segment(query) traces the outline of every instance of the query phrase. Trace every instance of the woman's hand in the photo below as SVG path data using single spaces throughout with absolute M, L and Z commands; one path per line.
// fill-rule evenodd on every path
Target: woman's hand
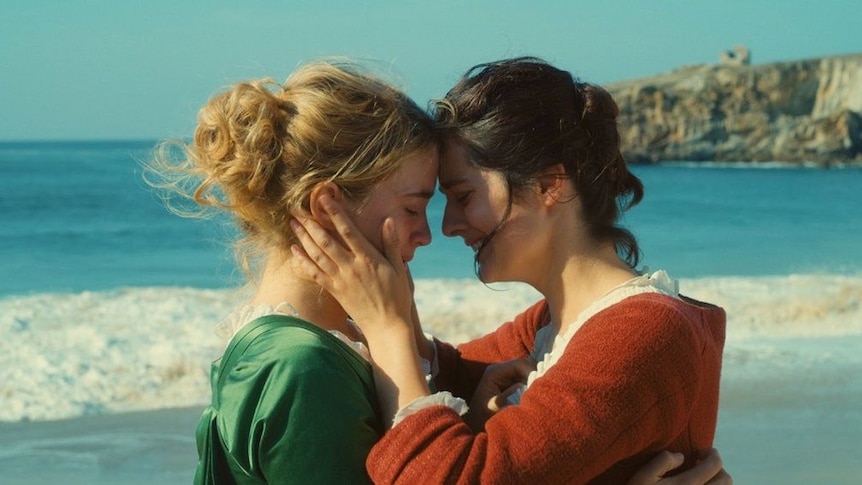
M 433 365 L 436 353 L 433 341 L 427 338 L 422 328 L 421 323 L 415 301 L 415 284 L 408 266 L 407 273 L 412 303 L 411 314 L 412 327 L 418 351 L 421 357 Z
M 355 225 L 342 207 L 331 198 L 323 196 L 320 204 L 329 217 L 340 240 L 331 234 L 313 219 L 293 220 L 291 225 L 302 247 L 291 246 L 293 254 L 292 264 L 295 271 L 310 278 L 333 296 L 363 331 L 367 338 L 373 340 L 375 334 L 387 331 L 391 326 L 407 324 L 412 329 L 412 283 L 406 266 L 399 255 L 399 243 L 393 220 L 387 219 L 381 227 L 385 256 L 372 246 Z
M 487 420 L 497 412 L 509 404 L 507 398 L 519 389 L 526 383 L 528 375 L 537 367 L 534 359 L 529 358 L 516 359 L 496 364 L 488 365 L 475 391 L 470 406 L 470 410 L 464 418 L 475 432 L 482 431 Z
M 645 465 L 628 481 L 628 485 L 732 485 L 733 481 L 729 474 L 723 469 L 723 463 L 717 450 L 711 449 L 703 453 L 698 462 L 692 469 L 671 477 L 663 478 L 664 475 L 683 464 L 684 456 L 680 453 L 662 452 Z
M 292 265 L 297 274 L 305 274 L 333 296 L 363 331 L 371 354 L 376 388 L 384 420 L 389 426 L 398 410 L 418 398 L 429 394 L 414 335 L 413 302 L 410 279 L 406 266 L 400 257 L 399 244 L 393 220 L 384 220 L 382 232 L 385 257 L 368 242 L 344 211 L 333 199 L 323 196 L 320 204 L 329 217 L 341 241 L 336 238 L 314 220 L 291 221 L 291 226 L 303 247 L 292 246 Z

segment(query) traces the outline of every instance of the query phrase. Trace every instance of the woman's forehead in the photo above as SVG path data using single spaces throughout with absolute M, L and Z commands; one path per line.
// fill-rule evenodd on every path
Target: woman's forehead
M 400 161 L 401 165 L 393 175 L 379 184 L 374 190 L 388 192 L 393 195 L 408 195 L 421 196 L 425 194 L 433 194 L 435 189 L 439 164 L 439 158 L 435 146 L 417 150 L 407 155 Z
M 438 173 L 441 189 L 446 189 L 467 182 L 471 179 L 480 176 L 480 170 L 470 162 L 469 153 L 466 147 L 463 143 L 450 143 L 442 153 L 440 163 L 440 168 Z

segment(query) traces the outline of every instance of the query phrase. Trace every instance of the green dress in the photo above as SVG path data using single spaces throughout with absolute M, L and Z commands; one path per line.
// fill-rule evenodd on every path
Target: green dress
M 269 315 L 254 320 L 239 331 L 230 342 L 222 358 L 213 364 L 211 373 L 212 403 L 203 412 L 196 433 L 199 460 L 194 483 L 240 484 L 289 483 L 317 484 L 342 483 L 370 483 L 365 468 L 366 455 L 382 433 L 370 364 L 335 336 L 305 321 L 287 315 Z

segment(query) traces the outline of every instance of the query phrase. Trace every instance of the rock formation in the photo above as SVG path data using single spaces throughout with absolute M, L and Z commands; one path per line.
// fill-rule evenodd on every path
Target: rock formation
M 729 64 L 688 66 L 657 76 L 610 84 L 606 86 L 619 104 L 621 112 L 619 120 L 625 157 L 633 163 L 652 163 L 664 161 L 760 161 L 811 162 L 822 165 L 843 164 L 862 164 L 862 54 L 855 54 L 760 65 Z

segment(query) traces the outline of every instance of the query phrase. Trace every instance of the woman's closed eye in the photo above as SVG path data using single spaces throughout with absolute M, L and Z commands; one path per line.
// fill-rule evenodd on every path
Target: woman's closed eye
M 403 207 L 405 213 L 412 217 L 421 216 L 419 215 L 424 215 L 426 210 L 427 204 L 421 204 L 417 205 L 416 204 L 412 205 L 407 205 Z
M 469 203 L 470 200 L 473 192 L 472 191 L 468 191 L 466 192 L 461 193 L 457 194 L 454 194 L 454 199 L 455 197 L 456 202 L 462 206 L 464 206 Z
M 448 188 L 441 190 L 445 196 L 448 204 L 464 207 L 469 203 L 474 191 L 474 189 L 466 187 L 462 182 L 455 187 Z

